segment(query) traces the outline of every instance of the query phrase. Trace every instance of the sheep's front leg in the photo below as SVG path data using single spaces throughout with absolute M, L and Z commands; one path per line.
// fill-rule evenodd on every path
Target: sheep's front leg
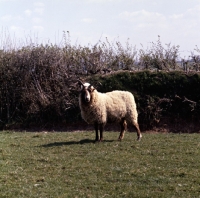
M 104 141 L 103 140 L 103 136 L 104 124 L 100 124 L 100 142 Z
M 98 127 L 98 123 L 95 123 L 95 129 L 96 135 L 95 142 L 99 141 Z

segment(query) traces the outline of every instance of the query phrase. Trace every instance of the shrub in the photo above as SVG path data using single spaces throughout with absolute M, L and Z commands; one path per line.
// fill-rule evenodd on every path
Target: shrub
M 118 42 L 110 43 L 106 38 L 105 42 L 100 41 L 94 46 L 89 45 L 85 47 L 78 45 L 71 45 L 66 33 L 64 32 L 63 37 L 63 41 L 60 45 L 46 44 L 37 45 L 30 42 L 30 44 L 19 48 L 12 47 L 10 43 L 0 51 L 0 127 L 3 128 L 9 125 L 22 124 L 22 126 L 34 123 L 41 126 L 45 126 L 47 122 L 52 124 L 77 122 L 80 118 L 78 103 L 78 95 L 76 83 L 78 79 L 89 80 L 102 92 L 110 91 L 115 89 L 131 91 L 135 95 L 138 107 L 140 113 L 139 118 L 144 128 L 149 128 L 155 126 L 163 116 L 186 118 L 191 118 L 198 117 L 199 113 L 199 98 L 200 94 L 197 89 L 200 83 L 200 77 L 198 73 L 190 75 L 179 71 L 183 69 L 176 63 L 179 46 L 172 46 L 168 43 L 167 48 L 163 47 L 159 37 L 157 43 L 152 43 L 152 47 L 146 51 L 142 50 L 137 51 L 135 47 L 131 46 L 128 40 L 125 46 Z M 198 65 L 198 56 L 194 55 L 195 64 Z M 196 50 L 199 54 L 198 46 Z M 160 70 L 164 72 L 155 72 Z

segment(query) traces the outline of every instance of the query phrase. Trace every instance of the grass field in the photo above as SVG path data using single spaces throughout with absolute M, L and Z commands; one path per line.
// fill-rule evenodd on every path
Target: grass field
M 48 133 L 28 133 L 0 132 L 0 197 L 12 198 L 33 197 L 41 198 L 92 197 L 177 197 L 200 197 L 200 134 L 147 134 L 143 134 L 143 138 L 141 142 L 136 142 L 136 133 L 126 133 L 123 142 L 116 141 L 119 134 L 115 132 L 105 132 L 105 142 L 93 144 L 94 132 L 70 132 Z

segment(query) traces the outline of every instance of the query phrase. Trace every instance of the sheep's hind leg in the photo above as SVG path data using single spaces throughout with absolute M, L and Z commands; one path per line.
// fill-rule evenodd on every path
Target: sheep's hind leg
M 100 141 L 99 140 L 98 127 L 98 123 L 95 123 L 95 127 L 94 125 L 95 129 L 96 136 L 95 141 L 96 142 Z
M 142 136 L 139 126 L 137 122 L 134 122 L 133 124 L 135 127 L 137 131 L 137 140 L 140 141 L 142 137 Z
M 121 141 L 123 139 L 125 131 L 127 130 L 127 125 L 126 120 L 123 120 L 120 122 L 121 130 L 118 140 Z

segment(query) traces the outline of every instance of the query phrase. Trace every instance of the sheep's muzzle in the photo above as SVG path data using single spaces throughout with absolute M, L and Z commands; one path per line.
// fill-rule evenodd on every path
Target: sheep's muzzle
M 82 96 L 82 100 L 87 103 L 89 103 L 91 98 L 90 92 L 86 89 L 84 89 L 84 91 L 83 89 L 81 94 Z

